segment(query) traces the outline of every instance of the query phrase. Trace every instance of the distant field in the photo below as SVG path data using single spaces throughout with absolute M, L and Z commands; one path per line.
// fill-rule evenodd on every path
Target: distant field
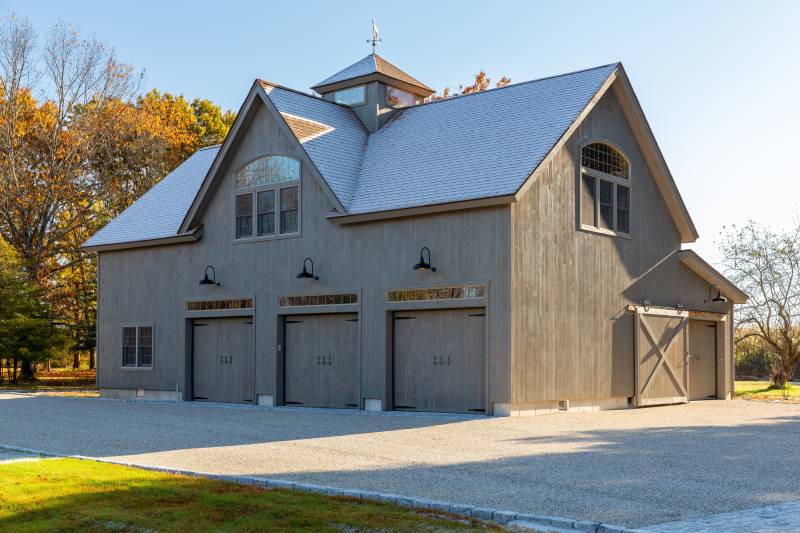
M 287 531 L 353 532 L 360 531 L 390 532 L 401 531 L 458 532 L 469 531 L 503 531 L 499 526 L 440 513 L 422 512 L 387 504 L 284 490 L 269 490 L 218 481 L 147 471 L 108 464 L 70 459 L 44 459 L 0 464 L 0 530 L 9 533 L 65 531 L 172 532 L 213 531 L 228 532 Z
M 746 399 L 767 401 L 786 401 L 794 403 L 800 403 L 800 385 L 794 384 L 787 384 L 788 399 L 784 400 L 783 395 L 784 391 L 780 389 L 770 388 L 768 381 L 736 381 L 735 386 L 735 394 L 737 398 Z
M 31 381 L 19 381 L 15 383 L 8 383 L 6 370 L 3 368 L 3 380 L 0 384 L 0 390 L 33 390 L 60 395 L 97 396 L 96 385 L 96 370 L 90 370 L 54 369 L 49 372 L 43 371 L 37 372 L 35 379 Z

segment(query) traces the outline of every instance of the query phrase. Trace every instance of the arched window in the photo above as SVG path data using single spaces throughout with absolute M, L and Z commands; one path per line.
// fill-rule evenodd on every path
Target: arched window
M 606 233 L 631 235 L 631 195 L 630 168 L 627 160 L 616 148 L 604 143 L 596 142 L 583 146 L 581 154 L 581 196 L 580 217 L 582 229 L 599 230 Z
M 236 174 L 235 218 L 235 236 L 236 240 L 258 238 L 266 238 L 295 233 L 299 233 L 299 194 L 300 162 L 294 158 L 274 155 L 258 158 L 244 165 Z

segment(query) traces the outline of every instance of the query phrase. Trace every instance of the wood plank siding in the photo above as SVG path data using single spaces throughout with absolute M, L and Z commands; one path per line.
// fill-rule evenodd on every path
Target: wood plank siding
M 376 222 L 338 225 L 325 218 L 335 204 L 323 188 L 311 164 L 270 109 L 259 103 L 238 146 L 232 146 L 225 173 L 203 217 L 203 236 L 198 242 L 100 253 L 98 328 L 100 350 L 98 382 L 100 388 L 179 390 L 184 393 L 190 385 L 187 371 L 189 347 L 187 301 L 208 299 L 253 298 L 255 330 L 255 394 L 279 396 L 277 345 L 280 341 L 278 296 L 329 293 L 358 293 L 359 303 L 345 310 L 359 312 L 361 332 L 361 398 L 379 398 L 389 406 L 391 390 L 391 328 L 386 326 L 392 310 L 404 305 L 387 303 L 387 290 L 478 283 L 487 286 L 489 383 L 489 402 L 510 402 L 510 263 L 511 213 L 507 205 Z M 301 213 L 300 236 L 253 242 L 234 243 L 234 172 L 245 163 L 264 154 L 285 154 L 301 159 Z M 154 323 L 154 368 L 150 371 L 128 372 L 120 369 L 121 324 L 145 321 Z M 422 246 L 429 246 L 437 272 L 413 271 Z M 296 278 L 306 256 L 312 258 L 319 281 Z M 198 285 L 206 265 L 214 265 L 220 287 Z
M 634 316 L 625 310 L 628 304 L 642 305 L 646 299 L 654 306 L 675 306 L 728 313 L 733 305 L 706 303 L 709 298 L 709 284 L 680 263 L 676 253 L 681 247 L 681 238 L 616 96 L 610 105 L 597 106 L 547 164 L 536 171 L 531 187 L 512 207 L 512 379 L 513 403 L 519 405 L 544 401 L 620 398 L 634 397 Z M 631 179 L 631 238 L 598 234 L 580 229 L 580 152 L 584 143 L 610 141 L 629 158 Z M 726 392 L 731 390 L 732 379 L 723 379 L 720 384 Z M 729 319 L 725 337 L 728 344 L 732 332 Z M 731 364 L 729 346 L 725 365 Z M 720 374 L 731 376 L 728 366 Z

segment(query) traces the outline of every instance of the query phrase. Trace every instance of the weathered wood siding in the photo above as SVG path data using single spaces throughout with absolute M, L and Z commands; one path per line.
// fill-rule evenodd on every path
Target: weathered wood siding
M 360 291 L 362 397 L 389 400 L 390 344 L 388 337 L 386 291 L 393 288 L 420 287 L 477 282 L 488 283 L 489 402 L 510 402 L 510 249 L 511 219 L 509 206 L 494 207 L 370 223 L 335 225 L 324 218 L 333 206 L 308 164 L 302 164 L 301 189 L 301 236 L 234 244 L 234 171 L 247 161 L 265 154 L 302 155 L 295 142 L 284 134 L 268 109 L 261 105 L 240 144 L 234 149 L 230 164 L 203 218 L 204 234 L 197 243 L 101 253 L 99 283 L 99 386 L 103 388 L 140 388 L 167 390 L 186 388 L 187 343 L 186 300 L 251 296 L 255 299 L 256 394 L 275 395 L 278 387 L 276 348 L 278 340 L 278 299 L 279 295 Z M 121 323 L 154 322 L 154 370 L 150 371 L 120 370 Z M 429 246 L 437 273 L 412 271 L 422 246 Z M 320 281 L 295 279 L 305 257 L 312 257 Z M 198 286 L 205 265 L 214 265 L 221 287 Z
M 707 303 L 710 285 L 680 263 L 675 253 L 681 246 L 679 235 L 619 103 L 610 111 L 598 105 L 551 160 L 537 171 L 532 185 L 518 202 L 512 205 L 513 278 L 512 303 L 513 403 L 518 404 L 565 399 L 596 399 L 629 397 L 634 395 L 633 316 L 625 312 L 626 304 L 641 304 L 648 298 L 654 306 L 674 306 L 680 303 L 687 308 L 728 312 L 732 305 Z M 580 152 L 582 144 L 596 140 L 609 140 L 627 155 L 631 166 L 632 239 L 609 236 L 579 230 Z

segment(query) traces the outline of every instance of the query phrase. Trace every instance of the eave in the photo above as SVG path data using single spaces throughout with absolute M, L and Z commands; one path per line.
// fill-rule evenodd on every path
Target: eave
M 713 286 L 718 287 L 722 294 L 731 301 L 736 304 L 743 304 L 747 302 L 749 296 L 708 263 L 693 250 L 688 249 L 678 251 L 678 256 L 681 262 L 690 269 Z
M 136 241 L 124 242 L 96 245 L 84 245 L 81 249 L 85 251 L 100 252 L 150 247 L 195 242 L 201 238 L 203 231 L 202 225 L 191 231 L 161 238 Z
M 326 216 L 328 220 L 337 224 L 345 224 L 374 221 L 454 211 L 511 204 L 516 201 L 515 194 L 506 195 L 430 205 L 412 207 L 390 210 L 351 214 L 332 213 Z

